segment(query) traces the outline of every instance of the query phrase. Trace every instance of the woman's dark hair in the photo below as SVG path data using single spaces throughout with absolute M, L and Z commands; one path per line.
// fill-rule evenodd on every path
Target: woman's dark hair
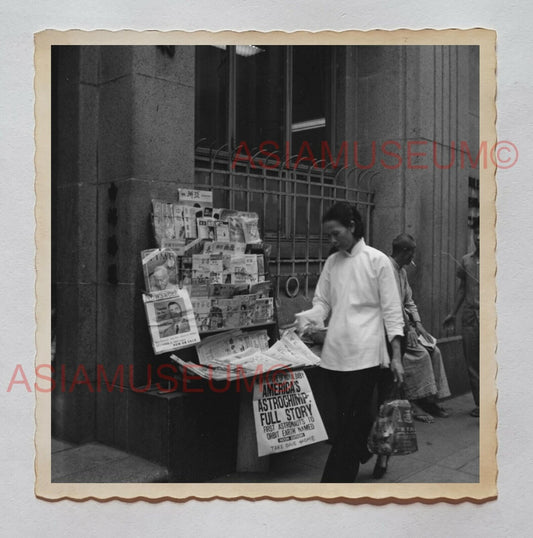
M 327 210 L 323 216 L 322 221 L 324 223 L 328 221 L 337 221 L 345 227 L 349 228 L 353 220 L 355 226 L 353 234 L 355 239 L 358 240 L 364 236 L 365 229 L 363 221 L 361 216 L 355 205 L 350 204 L 346 202 L 337 202 Z

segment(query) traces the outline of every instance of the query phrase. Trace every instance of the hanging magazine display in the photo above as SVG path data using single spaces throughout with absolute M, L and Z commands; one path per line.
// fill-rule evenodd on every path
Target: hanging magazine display
M 146 293 L 143 297 L 154 350 L 158 354 L 189 346 L 199 341 L 199 333 L 226 331 L 274 323 L 274 302 L 271 282 L 265 279 L 265 247 L 261 242 L 258 213 L 219 208 L 213 209 L 213 195 L 212 191 L 180 188 L 177 202 L 152 199 L 152 220 L 154 237 L 158 248 L 143 250 L 141 256 Z
M 171 249 L 151 249 L 142 251 L 141 256 L 146 291 L 151 292 L 168 289 L 178 285 L 178 269 L 176 253 Z
M 159 354 L 176 350 L 185 347 L 192 346 L 200 340 L 190 299 L 187 291 L 173 288 L 169 290 L 157 291 L 150 294 L 143 294 L 143 297 L 154 353 Z

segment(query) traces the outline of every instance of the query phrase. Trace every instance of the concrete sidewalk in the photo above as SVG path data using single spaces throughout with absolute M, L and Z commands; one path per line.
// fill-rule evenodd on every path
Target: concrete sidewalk
M 378 482 L 429 483 L 474 483 L 479 481 L 479 420 L 468 415 L 473 407 L 471 394 L 467 394 L 444 402 L 444 406 L 450 413 L 450 417 L 445 419 L 436 418 L 433 424 L 415 423 L 419 450 L 415 454 L 390 458 L 388 473 Z M 99 443 L 89 443 L 78 446 L 52 439 L 52 482 L 89 483 L 127 483 L 168 482 L 168 472 L 164 467 Z M 241 483 L 318 483 L 331 445 L 324 442 L 295 450 L 271 456 L 269 473 L 234 473 L 215 479 L 210 482 Z M 357 482 L 377 482 L 372 477 L 375 458 L 360 467 Z
M 168 482 L 168 473 L 166 468 L 138 457 L 102 444 L 94 442 L 81 445 L 75 445 L 62 441 L 52 439 L 52 467 L 51 472 L 52 482 L 61 483 L 137 483 Z
M 474 407 L 471 394 L 467 394 L 446 401 L 442 405 L 450 413 L 450 417 L 445 419 L 436 418 L 433 424 L 415 422 L 419 452 L 406 456 L 391 457 L 386 475 L 378 481 L 372 478 L 375 457 L 360 467 L 357 482 L 367 483 L 375 482 L 422 483 L 475 483 L 479 481 L 479 419 L 471 417 L 469 413 Z M 257 474 L 245 473 L 234 473 L 218 479 L 212 482 L 297 483 L 315 483 L 319 482 L 331 446 L 324 442 L 287 452 L 271 456 L 269 472 Z

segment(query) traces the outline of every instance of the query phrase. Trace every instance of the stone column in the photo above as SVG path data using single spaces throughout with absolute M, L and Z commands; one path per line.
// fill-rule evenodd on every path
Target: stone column
M 97 386 L 99 364 L 110 381 L 121 364 L 124 369 L 124 383 L 129 389 L 129 372 L 131 368 L 134 387 L 147 382 L 147 366 L 153 359 L 141 296 L 144 287 L 139 252 L 153 245 L 149 219 L 152 197 L 176 199 L 178 184 L 193 183 L 194 163 L 194 47 L 154 47 L 103 46 L 99 47 L 64 47 L 56 52 L 57 84 L 57 118 L 54 155 L 54 243 L 58 341 L 56 369 L 65 371 L 67 392 L 55 398 L 54 434 L 77 443 L 95 438 L 127 449 L 129 436 L 134 435 L 135 425 L 129 428 L 127 417 L 127 392 L 108 392 L 100 377 L 100 393 Z M 72 393 L 67 391 L 75 379 L 87 384 L 75 384 Z
M 104 47 L 100 48 L 98 171 L 98 275 L 97 352 L 98 360 L 111 380 L 120 365 L 124 368 L 125 395 L 114 390 L 111 395 L 104 391 L 97 396 L 97 439 L 126 449 L 135 442 L 139 429 L 128 412 L 127 392 L 148 382 L 148 365 L 155 367 L 161 362 L 153 357 L 141 294 L 144 287 L 140 254 L 141 250 L 154 246 L 149 219 L 152 198 L 176 199 L 178 185 L 193 182 L 194 168 L 194 47 Z
M 56 328 L 57 348 L 55 362 L 56 387 L 52 400 L 52 434 L 76 443 L 95 439 L 95 394 L 91 390 L 95 377 L 96 355 L 97 289 L 96 279 L 97 269 L 96 245 L 97 195 L 97 145 L 98 89 L 95 79 L 98 62 L 98 47 L 87 48 L 63 46 L 53 48 L 53 72 L 52 161 L 53 293 L 56 310 Z

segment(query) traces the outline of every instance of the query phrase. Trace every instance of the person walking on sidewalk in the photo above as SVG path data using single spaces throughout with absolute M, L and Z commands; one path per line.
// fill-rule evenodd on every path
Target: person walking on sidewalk
M 381 366 L 390 366 L 395 382 L 403 383 L 403 369 L 401 361 L 400 340 L 403 335 L 403 318 L 399 294 L 393 267 L 385 254 L 366 245 L 363 238 L 364 228 L 361 216 L 355 207 L 345 202 L 337 202 L 323 215 L 324 231 L 338 250 L 327 258 L 316 288 L 312 309 L 296 315 L 300 333 L 322 330 L 325 319 L 331 315 L 323 347 L 320 366 L 335 398 L 337 431 L 320 482 L 337 483 L 355 482 L 360 464 L 369 460 L 371 456 L 367 448 L 367 440 L 373 422 L 372 398 Z M 387 353 L 386 337 L 390 342 L 392 349 L 392 360 Z
M 462 304 L 463 305 L 462 320 L 462 336 L 464 356 L 466 361 L 471 388 L 475 404 L 475 408 L 469 413 L 474 417 L 479 417 L 479 294 L 479 219 L 473 223 L 473 233 L 474 251 L 463 256 L 461 263 L 457 270 L 457 276 L 459 280 L 459 285 L 456 295 L 456 300 L 452 312 L 444 319 L 444 328 L 455 333 L 455 318 Z

